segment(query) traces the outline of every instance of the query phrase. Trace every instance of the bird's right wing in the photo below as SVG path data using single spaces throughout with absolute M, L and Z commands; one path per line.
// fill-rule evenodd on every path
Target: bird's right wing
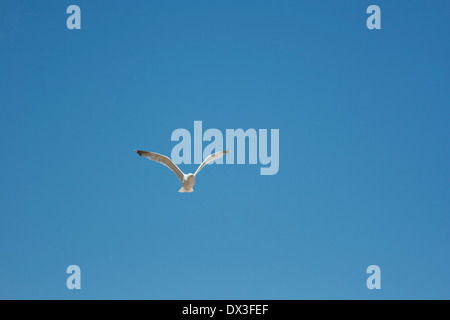
M 182 171 L 173 163 L 171 159 L 163 155 L 157 153 L 144 151 L 136 150 L 134 151 L 141 156 L 142 156 L 154 161 L 158 162 L 164 165 L 173 171 L 182 182 L 184 175 Z
M 208 156 L 198 168 L 194 174 L 196 176 L 205 165 L 213 161 L 222 157 L 230 151 L 219 151 L 221 152 L 217 152 Z

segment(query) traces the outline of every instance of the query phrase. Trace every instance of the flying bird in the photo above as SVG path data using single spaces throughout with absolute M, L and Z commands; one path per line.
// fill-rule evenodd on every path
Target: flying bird
M 193 187 L 195 183 L 196 176 L 205 165 L 213 161 L 222 157 L 230 151 L 223 151 L 217 152 L 208 156 L 202 163 L 198 168 L 194 174 L 190 173 L 189 174 L 185 174 L 173 163 L 171 159 L 163 155 L 157 153 L 137 150 L 134 151 L 139 154 L 139 155 L 160 163 L 164 165 L 173 171 L 177 176 L 182 183 L 182 187 L 178 192 L 194 192 Z

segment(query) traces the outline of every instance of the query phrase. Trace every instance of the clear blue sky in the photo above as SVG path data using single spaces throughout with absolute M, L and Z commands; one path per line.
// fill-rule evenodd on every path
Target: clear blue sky
M 0 1 L 0 139 L 1 143 L 0 190 L 0 298 L 7 299 L 412 299 L 450 299 L 449 166 L 450 1 L 142 1 Z M 259 176 L 260 165 L 214 165 L 203 170 L 192 194 L 179 194 L 180 183 L 169 169 L 135 155 L 134 148 L 169 154 L 174 144 L 169 138 L 175 128 L 193 129 L 193 120 L 202 120 L 204 128 L 280 129 L 280 170 L 276 176 Z M 82 30 L 66 29 L 66 8 L 73 3 L 81 6 Z M 382 30 L 366 29 L 366 8 L 373 3 L 381 6 Z M 72 264 L 81 266 L 81 291 L 66 289 L 66 267 Z M 381 266 L 381 291 L 366 289 L 366 268 L 373 264 Z M 195 171 L 196 165 L 181 165 L 182 171 Z

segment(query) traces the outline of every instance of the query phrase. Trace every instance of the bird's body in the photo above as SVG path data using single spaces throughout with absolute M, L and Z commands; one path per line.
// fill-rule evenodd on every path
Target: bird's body
M 195 175 L 191 173 L 187 174 L 185 174 L 182 181 L 181 180 L 182 186 L 182 188 L 178 191 L 181 192 L 194 192 L 193 187 L 195 184 Z
M 137 150 L 135 150 L 136 153 L 147 158 L 151 160 L 156 161 L 166 166 L 174 172 L 180 180 L 182 187 L 178 192 L 186 193 L 194 192 L 193 187 L 195 184 L 196 176 L 205 165 L 221 157 L 230 151 L 223 151 L 217 152 L 208 156 L 198 168 L 195 173 L 184 174 L 171 160 L 171 159 L 163 155 L 157 153 Z

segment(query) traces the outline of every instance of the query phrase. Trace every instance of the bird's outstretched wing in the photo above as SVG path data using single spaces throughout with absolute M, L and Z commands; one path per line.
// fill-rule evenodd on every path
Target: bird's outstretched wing
M 163 155 L 157 153 L 144 151 L 136 150 L 134 151 L 141 156 L 142 156 L 154 161 L 156 161 L 164 165 L 173 171 L 182 182 L 184 175 L 182 171 L 173 163 L 171 159 Z
M 230 152 L 228 151 L 219 151 L 221 152 L 217 152 L 208 156 L 198 168 L 194 174 L 196 176 L 205 165 L 213 161 L 222 157 L 226 154 Z

